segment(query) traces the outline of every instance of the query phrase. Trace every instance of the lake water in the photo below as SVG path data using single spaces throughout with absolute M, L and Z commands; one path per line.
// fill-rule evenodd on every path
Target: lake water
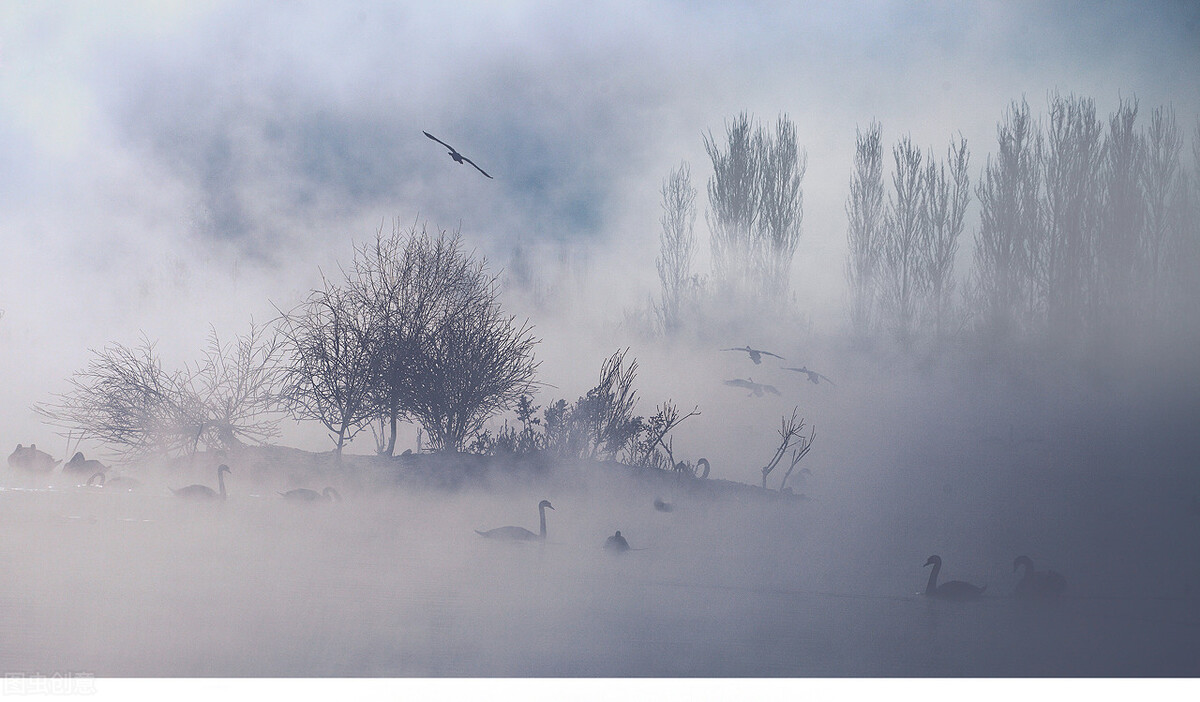
M 787 676 L 1195 676 L 1200 674 L 1200 608 L 1187 583 L 1152 592 L 1121 578 L 1081 586 L 1080 577 L 1105 571 L 1103 558 L 1065 570 L 1075 595 L 1040 607 L 1012 599 L 1011 553 L 954 557 L 972 549 L 951 541 L 942 577 L 988 583 L 987 598 L 971 603 L 934 602 L 918 595 L 929 572 L 921 566 L 931 546 L 906 546 L 905 526 L 887 515 L 858 512 L 836 499 L 768 503 L 702 500 L 671 493 L 677 510 L 662 514 L 639 492 L 600 495 L 589 485 L 558 485 L 543 493 L 521 488 L 494 494 L 348 494 L 342 503 L 293 505 L 265 487 L 246 487 L 231 476 L 228 502 L 188 505 L 153 483 L 140 493 L 5 488 L 0 494 L 0 669 L 7 674 L 89 673 L 98 676 L 321 676 Z M 537 530 L 536 502 L 544 496 L 554 501 L 546 543 L 508 544 L 481 539 L 473 530 L 513 524 Z M 601 545 L 618 528 L 638 550 L 614 556 Z

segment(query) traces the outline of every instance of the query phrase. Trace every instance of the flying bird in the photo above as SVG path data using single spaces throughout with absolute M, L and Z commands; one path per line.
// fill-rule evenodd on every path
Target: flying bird
M 751 360 L 756 364 L 761 364 L 761 356 L 766 355 L 785 360 L 782 356 L 767 351 L 754 349 L 748 346 L 727 349 L 723 349 L 723 351 L 743 351 L 748 353 Z
M 782 369 L 807 374 L 808 380 L 814 384 L 819 384 L 820 380 L 823 379 L 831 385 L 837 385 L 831 379 L 815 371 L 810 370 L 803 366 L 799 368 L 789 367 L 785 367 Z
M 756 383 L 751 379 L 746 380 L 740 379 L 724 380 L 725 385 L 744 388 L 750 390 L 753 395 L 757 397 L 763 397 L 765 391 L 778 396 L 782 394 L 772 385 Z
M 449 156 L 455 161 L 460 164 L 464 163 L 468 163 L 477 169 L 485 176 L 492 180 L 492 177 L 476 164 L 472 161 L 461 154 L 453 147 L 443 142 L 427 132 L 422 131 L 424 135 L 445 147 L 449 150 Z

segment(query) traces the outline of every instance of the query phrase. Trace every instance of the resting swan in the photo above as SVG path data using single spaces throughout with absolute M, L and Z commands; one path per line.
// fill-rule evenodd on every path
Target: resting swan
M 1023 555 L 1016 558 L 1013 563 L 1014 574 L 1021 565 L 1025 565 L 1025 570 L 1014 591 L 1014 596 L 1025 599 L 1042 599 L 1057 598 L 1064 593 L 1067 585 L 1064 577 L 1054 570 L 1039 571 L 1034 569 L 1034 565 L 1031 558 Z
M 973 585 L 963 581 L 951 581 L 938 585 L 937 580 L 942 564 L 942 558 L 937 555 L 931 555 L 924 566 L 934 565 L 928 580 L 924 595 L 941 599 L 958 600 L 965 600 L 978 598 L 986 589 L 986 585 L 981 587 Z
M 610 536 L 606 541 L 605 546 L 606 549 L 616 552 L 622 552 L 629 551 L 630 547 L 626 539 L 622 536 L 620 531 L 618 529 L 614 536 Z
M 226 490 L 223 475 L 225 472 L 231 473 L 231 469 L 226 464 L 221 464 L 217 470 L 219 486 L 219 493 L 204 485 L 194 484 L 178 489 L 172 489 L 172 492 L 177 496 L 190 499 L 226 499 Z
M 326 487 L 323 491 L 319 493 L 314 490 L 303 488 L 299 488 L 284 492 L 278 493 L 288 500 L 295 502 L 313 502 L 323 500 L 331 502 L 336 501 L 341 501 L 341 496 L 333 487 Z
M 546 521 L 545 508 L 554 509 L 549 500 L 542 500 L 538 505 L 540 517 L 540 533 L 536 534 L 522 527 L 510 526 L 501 527 L 485 531 L 476 530 L 477 534 L 487 538 L 510 540 L 544 540 L 546 536 Z
M 83 452 L 76 452 L 68 462 L 64 464 L 62 469 L 64 473 L 88 473 L 103 472 L 108 469 L 101 462 L 94 459 L 85 459 Z

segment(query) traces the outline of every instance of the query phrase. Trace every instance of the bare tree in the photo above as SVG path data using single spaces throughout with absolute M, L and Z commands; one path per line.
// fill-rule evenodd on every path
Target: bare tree
M 922 212 L 922 239 L 920 247 L 921 261 L 920 265 L 936 338 L 942 339 L 949 305 L 954 291 L 954 264 L 958 249 L 958 240 L 963 230 L 966 209 L 969 199 L 968 153 L 966 140 L 961 138 L 957 143 L 952 142 L 948 148 L 946 164 L 936 164 L 931 154 L 927 159 Z
M 980 201 L 981 221 L 975 240 L 973 283 L 980 317 L 993 341 L 1013 336 L 1037 308 L 1040 298 L 1036 293 L 1037 254 L 1042 238 L 1042 220 L 1040 200 L 1043 142 L 1039 127 L 1031 116 L 1028 104 L 1023 100 L 1011 105 L 998 129 L 998 153 L 988 157 L 977 193 Z
M 783 492 L 791 475 L 796 467 L 807 454 L 810 450 L 815 440 L 816 429 L 812 426 L 809 434 L 806 438 L 802 435 L 797 439 L 791 452 L 789 468 L 781 481 L 779 491 Z
M 1142 189 L 1142 176 L 1145 157 L 1145 142 L 1135 126 L 1138 109 L 1137 101 L 1122 100 L 1109 120 L 1109 129 L 1104 138 L 1101 154 L 1101 174 L 1100 201 L 1097 205 L 1097 216 L 1094 277 L 1089 296 L 1093 320 L 1104 337 L 1127 332 L 1148 318 L 1139 314 L 1137 301 L 1141 292 L 1142 274 L 1147 268 L 1142 260 L 1144 235 L 1142 231 L 1145 220 L 1145 198 Z
M 424 340 L 421 351 L 408 371 L 407 389 L 403 401 L 403 409 L 423 426 L 435 451 L 461 451 L 466 442 L 480 432 L 485 422 L 497 413 L 515 406 L 520 398 L 533 390 L 537 365 L 531 352 L 537 343 L 527 322 L 518 326 L 514 317 L 504 315 L 497 300 L 498 291 L 494 282 L 489 287 L 488 299 L 445 316 Z
M 882 250 L 881 291 L 881 309 L 889 318 L 893 332 L 903 346 L 911 341 L 918 304 L 925 282 L 921 275 L 922 211 L 925 184 L 921 152 L 906 135 L 893 149 L 895 168 L 893 175 L 893 189 L 885 216 L 885 231 Z
M 667 440 L 667 436 L 685 420 L 701 414 L 697 407 L 685 415 L 680 413 L 679 408 L 670 400 L 658 406 L 656 414 L 644 422 L 642 435 L 635 448 L 635 454 L 631 459 L 631 464 L 673 470 L 676 464 L 673 452 L 673 440 Z M 657 453 L 660 446 L 664 453 Z
M 762 486 L 765 490 L 769 474 L 773 471 L 788 452 L 794 449 L 803 451 L 800 458 L 807 452 L 816 433 L 806 440 L 802 434 L 805 423 L 804 419 L 798 416 L 798 407 L 795 407 L 790 417 L 781 417 L 781 425 L 778 431 L 780 442 L 770 461 L 761 469 L 762 475 Z M 801 459 L 796 458 L 792 467 Z
M 390 235 L 378 230 L 374 242 L 356 247 L 354 262 L 346 275 L 345 287 L 349 300 L 370 323 L 372 332 L 367 339 L 372 366 L 371 402 L 387 423 L 387 442 L 382 448 L 383 455 L 394 453 L 398 421 L 405 417 L 405 408 L 414 404 L 430 407 L 423 389 L 414 386 L 415 375 L 411 372 L 426 349 L 427 340 L 450 319 L 473 310 L 477 312 L 493 304 L 496 297 L 495 280 L 486 274 L 485 262 L 464 254 L 460 236 L 442 231 L 433 237 L 424 225 L 405 228 L 395 219 Z
M 691 268 L 695 252 L 694 231 L 696 189 L 691 185 L 689 165 L 685 162 L 672 172 L 661 188 L 663 213 L 661 218 L 660 253 L 655 263 L 662 286 L 661 299 L 657 306 L 659 320 L 664 333 L 671 334 L 680 326 L 681 308 L 689 294 L 693 283 Z
M 319 421 L 332 432 L 338 457 L 347 442 L 368 425 L 377 412 L 372 400 L 374 360 L 372 354 L 373 318 L 343 290 L 323 279 L 323 289 L 313 290 L 299 308 L 281 317 L 281 331 L 290 354 L 290 362 L 285 371 L 286 381 L 284 397 L 288 408 L 296 418 Z
M 723 153 L 711 133 L 704 137 L 704 145 L 713 165 L 714 175 L 709 179 L 707 189 L 710 209 L 705 213 L 711 233 L 710 238 L 714 278 L 727 291 L 742 295 L 750 284 L 760 253 L 754 235 L 762 177 L 755 140 L 748 115 L 742 112 L 731 124 L 727 124 L 727 151 Z
M 777 119 L 773 136 L 760 129 L 756 138 L 762 174 L 758 220 L 758 237 L 765 252 L 761 275 L 764 295 L 769 299 L 783 300 L 789 288 L 790 269 L 800 237 L 803 214 L 803 192 L 801 188 L 807 165 L 807 154 L 798 147 L 795 125 L 785 114 Z
M 252 324 L 250 331 L 228 346 L 221 344 L 214 330 L 202 361 L 193 367 L 165 372 L 152 342 L 143 337 L 140 346 L 132 348 L 117 343 L 95 352 L 88 366 L 70 379 L 71 391 L 58 396 L 55 402 L 35 405 L 34 410 L 49 423 L 82 438 L 93 438 L 107 445 L 114 454 L 126 460 L 196 451 L 199 447 L 225 449 L 240 447 L 244 440 L 262 442 L 277 435 L 278 418 L 273 416 L 278 400 L 280 346 L 266 328 Z
M 1173 109 L 1160 106 L 1151 113 L 1150 124 L 1145 135 L 1146 148 L 1142 174 L 1142 190 L 1146 202 L 1145 223 L 1141 245 L 1148 283 L 1149 305 L 1154 314 L 1162 314 L 1168 265 L 1167 259 L 1173 240 L 1184 236 L 1187 204 L 1187 176 L 1180 163 L 1183 141 Z
M 850 314 L 853 333 L 860 341 L 870 335 L 876 295 L 877 278 L 881 265 L 884 218 L 884 190 L 882 170 L 881 125 L 873 120 L 865 134 L 857 129 L 854 169 L 850 184 L 850 192 L 845 207 L 848 219 L 848 257 L 845 275 L 850 288 Z
M 710 229 L 714 276 L 725 293 L 761 302 L 779 302 L 788 289 L 790 265 L 800 236 L 803 211 L 801 185 L 807 165 L 806 153 L 798 149 L 794 125 L 786 115 L 779 116 L 773 135 L 759 126 L 753 129 L 748 115 L 741 113 L 727 128 L 727 150 L 723 153 L 710 133 L 703 139 L 715 172 L 708 182 L 709 207 L 706 216 Z
M 278 420 L 270 416 L 280 408 L 284 368 L 282 364 L 283 340 L 267 325 L 255 325 L 252 321 L 248 332 L 227 345 L 221 343 L 215 328 L 211 329 L 207 348 L 202 359 L 190 374 L 188 385 L 197 396 L 204 413 L 202 430 L 209 435 L 204 441 L 205 445 L 229 449 L 241 446 L 245 440 L 260 444 L 278 436 Z

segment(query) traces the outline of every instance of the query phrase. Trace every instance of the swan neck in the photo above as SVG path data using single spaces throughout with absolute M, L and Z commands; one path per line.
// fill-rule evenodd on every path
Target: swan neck
M 941 564 L 940 562 L 935 562 L 927 583 L 926 594 L 931 594 L 935 592 L 937 587 L 937 579 L 939 575 Z
M 225 472 L 218 470 L 219 493 L 222 498 L 226 498 L 226 489 L 223 476 Z
M 545 505 L 539 505 L 540 521 L 540 537 L 544 539 L 546 535 L 546 524 Z

